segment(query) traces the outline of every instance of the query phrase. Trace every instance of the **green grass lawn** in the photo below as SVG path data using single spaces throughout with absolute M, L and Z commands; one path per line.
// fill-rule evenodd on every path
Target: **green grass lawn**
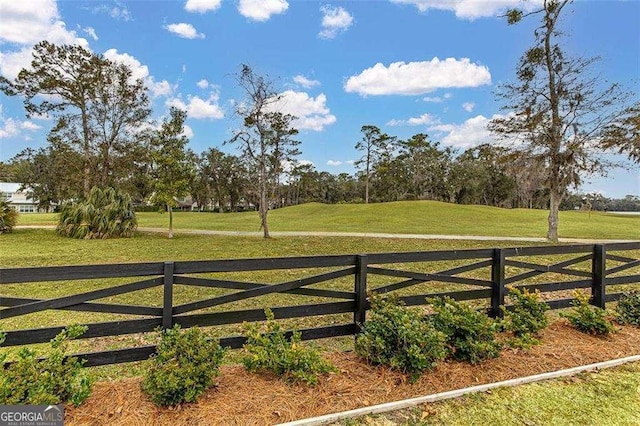
M 534 426 L 559 425 L 574 425 L 630 426 L 640 424 L 640 363 L 633 363 L 617 368 L 594 373 L 587 373 L 568 378 L 494 390 L 490 393 L 481 393 L 419 407 L 381 415 L 365 417 L 343 421 L 340 425 L 363 425 L 376 426 L 399 425 L 450 425 L 455 426 L 478 425 L 529 425 Z
M 464 235 L 504 236 L 513 237 L 546 237 L 548 211 L 528 209 L 504 209 L 493 207 L 451 204 L 431 201 L 408 201 L 373 204 L 351 204 L 331 205 L 312 203 L 269 211 L 269 226 L 271 231 L 375 232 L 380 233 Z M 619 239 L 640 239 L 640 216 L 626 216 L 595 212 L 566 211 L 560 213 L 560 236 L 567 238 Z M 175 229 L 193 229 L 260 232 L 258 214 L 253 212 L 219 214 L 215 213 L 177 212 L 174 218 Z M 24 214 L 19 216 L 18 225 L 55 225 L 56 214 Z M 139 227 L 168 227 L 168 214 L 138 213 Z
M 179 260 L 194 260 L 288 256 L 461 249 L 466 248 L 507 247 L 533 244 L 509 242 L 328 237 L 286 237 L 272 238 L 178 234 L 172 240 L 161 234 L 138 232 L 133 239 L 77 240 L 60 237 L 51 229 L 18 229 L 11 233 L 0 235 L 0 268 L 13 267 Z M 50 283 L 33 283 L 2 286 L 2 294 L 24 297 L 45 298 L 64 296 L 132 281 L 136 279 L 88 280 Z M 46 311 L 41 313 L 0 320 L 0 328 L 5 330 L 116 320 L 123 315 L 81 312 Z M 71 342 L 72 352 L 96 351 L 154 343 L 155 336 L 148 334 L 137 334 Z M 278 294 L 261 300 L 251 299 L 237 304 L 231 308 L 225 305 L 211 309 L 229 310 L 308 303 L 309 297 Z M 315 270 L 244 273 L 232 279 L 272 283 L 315 274 Z M 155 288 L 114 297 L 106 302 L 162 306 L 162 288 Z M 93 368 L 91 373 L 100 379 L 112 379 L 141 374 L 142 363 Z M 233 220 L 257 221 L 255 213 L 229 215 L 186 213 L 178 215 L 185 228 L 202 228 L 204 222 L 197 222 L 201 218 L 229 218 Z M 328 318 L 313 317 L 286 321 L 283 325 L 288 328 L 293 324 L 300 328 L 348 322 L 352 320 L 352 314 Z M 177 302 L 197 300 L 215 295 L 221 290 L 196 287 L 177 286 L 174 296 Z M 618 407 L 618 389 L 636 383 L 625 379 L 610 386 L 601 383 L 593 391 L 611 407 Z M 449 424 L 451 413 L 467 409 L 453 404 L 470 404 L 480 396 L 465 398 L 460 401 L 445 403 L 440 411 L 443 421 L 433 418 L 434 424 Z M 342 350 L 352 348 L 352 337 L 324 340 L 318 343 L 324 350 Z M 533 414 L 539 414 L 535 407 L 552 396 L 521 393 L 514 400 L 525 399 L 520 403 L 533 408 Z M 491 414 L 496 420 L 486 424 L 510 424 L 510 405 L 506 404 L 506 408 Z M 353 288 L 353 277 L 347 277 L 328 284 L 326 288 L 349 290 Z M 218 327 L 218 335 L 240 334 L 241 327 L 236 325 Z M 302 207 L 278 210 L 272 214 L 300 214 Z M 141 216 L 142 223 L 148 219 L 166 219 L 166 217 L 149 213 Z M 629 416 L 636 415 L 633 404 L 625 402 L 624 407 Z M 428 266 L 434 270 L 443 269 L 452 265 L 436 262 Z M 566 412 L 580 407 L 571 402 L 560 408 Z M 438 283 L 437 292 L 450 290 L 446 283 Z M 488 414 L 479 411 L 484 402 L 473 409 L 478 412 L 476 420 Z M 408 419 L 408 424 L 420 424 L 420 417 Z M 372 285 L 381 284 L 385 276 L 371 280 Z M 311 208 L 354 207 L 312 205 Z M 531 424 L 545 424 L 536 417 Z M 415 264 L 408 268 L 422 268 L 424 264 Z M 591 262 L 587 262 L 580 267 L 589 268 Z M 301 216 L 296 221 L 300 224 L 305 223 Z M 475 424 L 472 416 L 470 422 L 457 424 Z M 11 348 L 8 353 L 15 354 L 16 348 Z M 34 345 L 42 350 L 47 345 Z M 492 403 L 499 407 L 500 399 Z M 145 226 L 157 226 L 151 222 Z M 22 215 L 21 217 L 43 217 Z M 610 220 L 603 215 L 602 220 Z

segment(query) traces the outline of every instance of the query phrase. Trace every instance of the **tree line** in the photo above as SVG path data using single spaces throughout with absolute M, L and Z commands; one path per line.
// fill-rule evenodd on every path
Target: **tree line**
M 44 41 L 34 46 L 31 67 L 20 72 L 14 82 L 0 76 L 0 89 L 9 96 L 22 96 L 27 116 L 47 116 L 56 120 L 44 148 L 24 150 L 6 164 L 0 163 L 0 178 L 23 183 L 42 206 L 87 198 L 92 187 L 113 187 L 130 194 L 135 203 L 160 205 L 171 214 L 179 199 L 189 194 L 201 209 L 234 210 L 251 207 L 258 210 L 265 238 L 269 236 L 267 215 L 270 209 L 314 201 L 329 203 L 378 202 L 409 200 L 435 200 L 454 203 L 549 209 L 547 238 L 556 242 L 558 238 L 558 209 L 576 207 L 569 189 L 579 186 L 586 175 L 603 174 L 616 165 L 602 154 L 611 149 L 627 155 L 632 162 L 640 162 L 640 104 L 629 102 L 637 95 L 589 74 L 595 59 L 569 56 L 563 48 L 560 20 L 570 0 L 544 0 L 539 9 L 526 13 L 515 8 L 504 15 L 510 25 L 537 14 L 541 23 L 534 31 L 534 45 L 525 52 L 516 67 L 516 81 L 499 85 L 497 93 L 507 113 L 490 122 L 489 129 L 505 143 L 480 145 L 459 152 L 419 133 L 404 141 L 383 132 L 375 125 L 363 125 L 355 149 L 362 155 L 355 162 L 357 173 L 334 175 L 299 161 L 298 131 L 293 125 L 295 117 L 277 110 L 281 96 L 270 79 L 255 72 L 249 65 L 242 65 L 234 78 L 246 97 L 234 105 L 239 124 L 229 140 L 219 142 L 236 148 L 236 155 L 213 147 L 200 154 L 188 149 L 184 129 L 186 113 L 173 107 L 160 123 L 151 119 L 152 112 L 144 81 L 134 78 L 130 68 L 79 46 L 57 45 Z

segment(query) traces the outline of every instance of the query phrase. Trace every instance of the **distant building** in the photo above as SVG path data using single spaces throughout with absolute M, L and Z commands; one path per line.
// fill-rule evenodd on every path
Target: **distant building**
M 18 183 L 10 183 L 0 182 L 0 197 L 5 199 L 9 202 L 9 206 L 20 213 L 26 213 L 47 212 L 52 211 L 52 208 L 38 208 L 38 201 L 28 198 L 27 193 L 19 190 L 22 184 Z

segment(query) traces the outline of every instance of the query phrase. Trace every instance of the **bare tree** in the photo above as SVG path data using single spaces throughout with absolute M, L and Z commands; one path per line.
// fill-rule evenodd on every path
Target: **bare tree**
M 296 148 L 300 141 L 292 139 L 299 131 L 291 126 L 295 116 L 277 111 L 278 102 L 281 98 L 275 90 L 271 81 L 266 77 L 256 74 L 250 66 L 242 65 L 241 70 L 236 77 L 237 83 L 245 92 L 246 100 L 237 105 L 236 114 L 242 118 L 243 124 L 228 142 L 237 144 L 251 176 L 251 180 L 258 194 L 258 206 L 264 238 L 270 238 L 267 218 L 267 214 L 270 207 L 270 194 L 276 193 L 272 186 L 278 182 L 278 175 L 282 170 L 283 163 L 290 161 L 300 152 Z
M 517 69 L 517 82 L 501 85 L 498 95 L 505 103 L 503 108 L 509 112 L 506 117 L 495 119 L 490 123 L 490 129 L 499 135 L 517 141 L 514 149 L 532 161 L 544 165 L 550 205 L 547 238 L 551 241 L 558 241 L 558 211 L 570 185 L 578 186 L 585 175 L 594 174 L 604 174 L 611 164 L 606 161 L 598 147 L 598 143 L 607 127 L 621 116 L 628 94 L 623 92 L 617 84 L 605 85 L 601 77 L 589 75 L 590 67 L 598 58 L 570 58 L 559 43 L 562 34 L 559 28 L 560 17 L 572 0 L 544 0 L 540 8 L 526 14 L 516 9 L 510 10 L 506 15 L 509 24 L 520 22 L 522 18 L 533 15 L 541 16 L 541 23 L 534 32 L 535 42 L 522 56 Z

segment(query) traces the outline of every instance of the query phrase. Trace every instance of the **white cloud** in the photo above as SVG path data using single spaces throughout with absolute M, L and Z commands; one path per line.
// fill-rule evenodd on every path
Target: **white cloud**
M 126 53 L 118 53 L 117 49 L 112 48 L 107 50 L 103 55 L 106 59 L 127 65 L 131 69 L 132 73 L 131 78 L 135 80 L 142 79 L 147 87 L 148 87 L 153 97 L 166 96 L 170 96 L 176 88 L 165 80 L 158 82 L 155 81 L 154 77 L 149 74 L 149 70 L 147 66 L 142 64 L 138 59 L 133 56 Z
M 206 79 L 202 79 L 196 83 L 197 86 L 202 89 L 205 89 L 209 87 L 209 83 Z
M 447 133 L 441 140 L 443 145 L 464 148 L 464 149 L 485 143 L 498 144 L 502 143 L 489 130 L 487 127 L 491 119 L 503 117 L 502 115 L 497 114 L 489 118 L 479 115 L 469 119 L 460 124 L 444 124 L 432 126 L 428 130 L 430 131 Z
M 456 17 L 463 19 L 472 20 L 483 17 L 491 17 L 499 14 L 512 7 L 518 7 L 527 10 L 532 10 L 542 3 L 542 0 L 533 0 L 526 2 L 519 0 L 390 0 L 395 3 L 414 5 L 420 12 L 426 12 L 431 9 L 450 11 L 455 12 Z
M 366 69 L 359 74 L 350 77 L 345 83 L 344 88 L 346 92 L 356 92 L 362 96 L 371 95 L 418 95 L 426 93 L 442 88 L 476 87 L 482 85 L 491 83 L 491 76 L 488 67 L 471 63 L 468 58 L 457 59 L 449 58 L 442 60 L 434 57 L 431 61 L 413 62 L 398 62 L 392 63 L 387 67 L 380 62 L 370 68 Z
M 8 0 L 0 0 L 1 19 L 0 30 L 0 43 L 14 43 L 14 49 L 10 51 L 6 50 L 0 52 L 0 73 L 10 79 L 15 79 L 20 70 L 30 66 L 32 49 L 34 44 L 43 40 L 47 40 L 55 44 L 78 44 L 88 49 L 88 43 L 86 39 L 77 36 L 76 32 L 68 30 L 65 23 L 61 20 L 55 0 L 20 1 Z
M 151 92 L 153 98 L 159 97 L 164 96 L 164 97 L 172 95 L 177 86 L 171 85 L 168 81 L 164 80 L 159 82 L 155 82 L 151 76 L 147 84 L 152 83 L 148 86 Z
M 176 107 L 187 112 L 188 118 L 199 119 L 222 119 L 224 116 L 224 112 L 218 104 L 219 95 L 214 91 L 208 99 L 203 99 L 198 96 L 194 96 L 188 97 L 188 103 L 185 103 L 181 98 L 174 98 L 167 100 L 166 105 Z
M 466 102 L 462 104 L 463 109 L 467 111 L 468 112 L 472 112 L 475 107 L 475 103 L 471 102 Z
M 394 119 L 387 122 L 387 125 L 392 126 L 409 126 L 432 125 L 439 124 L 439 120 L 431 115 L 426 113 L 417 117 L 413 117 L 406 120 L 398 120 Z
M 185 124 L 183 127 L 183 131 L 182 136 L 183 134 L 186 138 L 191 139 L 194 135 L 194 133 L 191 127 Z
M 336 117 L 330 111 L 326 104 L 326 95 L 322 93 L 315 97 L 310 96 L 305 92 L 297 92 L 292 90 L 288 90 L 280 94 L 281 98 L 271 107 L 275 110 L 296 116 L 298 118 L 292 122 L 292 125 L 299 130 L 304 130 L 323 131 L 325 126 L 330 125 L 336 122 Z
M 437 103 L 441 103 L 448 99 L 452 98 L 452 93 L 445 93 L 443 96 L 439 97 L 431 97 L 427 96 L 422 99 L 424 102 Z
M 336 160 L 328 160 L 326 164 L 329 166 L 339 166 L 343 164 L 342 161 Z
M 185 10 L 189 12 L 205 13 L 209 11 L 214 11 L 221 7 L 222 0 L 187 0 L 185 6 Z
M 284 13 L 288 9 L 289 5 L 286 0 L 239 0 L 238 6 L 238 10 L 240 14 L 254 21 L 263 22 L 269 20 L 272 15 Z
M 93 27 L 86 27 L 81 30 L 88 35 L 95 41 L 96 41 L 99 39 Z
M 304 88 L 309 88 L 314 87 L 320 85 L 320 82 L 317 80 L 312 80 L 302 75 L 296 75 L 293 79 L 295 83 L 303 87 Z
M 195 39 L 197 38 L 204 39 L 205 35 L 202 33 L 198 33 L 198 32 L 193 25 L 186 23 L 179 23 L 175 24 L 169 24 L 164 27 L 166 30 L 177 35 L 182 38 L 191 39 Z
M 133 20 L 133 18 L 129 10 L 126 5 L 117 0 L 113 0 L 116 6 L 111 7 L 107 5 L 103 4 L 93 9 L 93 13 L 105 13 L 117 20 L 121 20 L 127 22 Z
M 324 5 L 319 8 L 323 15 L 321 23 L 322 29 L 319 34 L 319 37 L 327 39 L 333 39 L 340 33 L 346 31 L 353 23 L 353 18 L 351 14 L 342 7 L 334 7 L 330 5 Z
M 7 119 L 0 117 L 0 138 L 7 138 L 16 136 L 20 135 L 22 129 L 23 130 L 34 132 L 40 129 L 42 127 L 30 121 L 22 121 L 16 120 L 12 118 L 7 118 Z M 23 135 L 25 139 L 30 136 Z

